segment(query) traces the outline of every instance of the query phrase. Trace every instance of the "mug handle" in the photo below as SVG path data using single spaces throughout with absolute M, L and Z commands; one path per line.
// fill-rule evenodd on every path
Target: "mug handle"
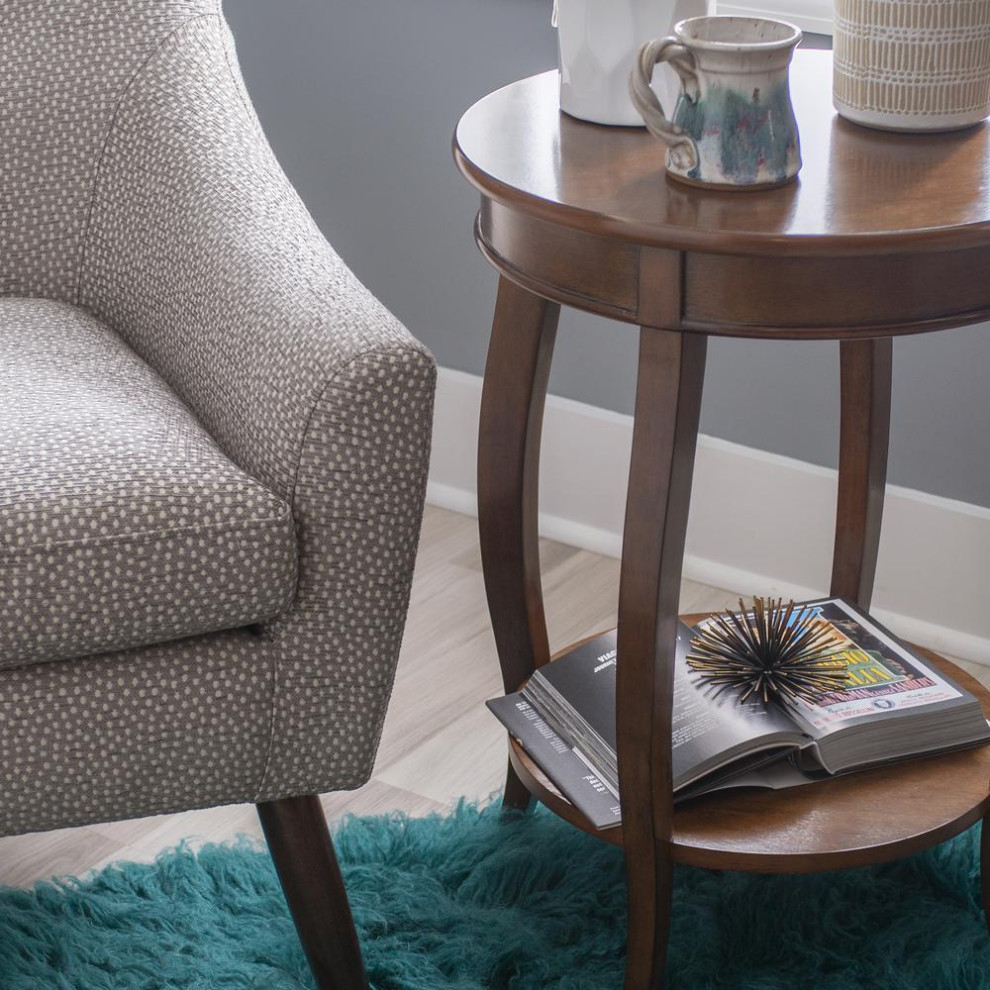
M 655 65 L 668 60 L 680 79 L 685 97 L 693 102 L 697 101 L 699 92 L 694 55 L 673 36 L 646 43 L 641 49 L 629 77 L 629 92 L 631 100 L 642 117 L 648 130 L 667 145 L 672 164 L 680 171 L 691 171 L 698 163 L 698 152 L 694 140 L 666 117 L 660 102 L 650 85 Z

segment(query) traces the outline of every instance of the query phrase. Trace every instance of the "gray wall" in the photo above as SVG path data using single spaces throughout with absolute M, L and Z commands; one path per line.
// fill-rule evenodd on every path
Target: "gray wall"
M 441 364 L 475 373 L 482 371 L 495 287 L 495 276 L 474 248 L 471 230 L 478 197 L 454 169 L 449 142 L 459 113 L 491 89 L 556 64 L 555 40 L 549 24 L 549 0 L 229 0 L 225 3 L 246 80 L 267 133 L 281 161 L 326 235 L 359 276 L 434 352 Z M 897 341 L 890 478 L 895 483 L 990 507 L 990 327 L 980 326 Z M 706 433 L 832 467 L 837 461 L 837 344 L 716 341 L 711 345 L 702 428 Z M 563 317 L 551 386 L 555 393 L 624 412 L 632 409 L 636 339 L 635 328 L 567 311 Z

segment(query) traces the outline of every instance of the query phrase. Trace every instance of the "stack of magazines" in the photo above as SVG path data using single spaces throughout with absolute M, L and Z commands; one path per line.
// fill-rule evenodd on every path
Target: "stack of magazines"
M 832 598 L 801 605 L 831 625 L 840 643 L 835 655 L 846 666 L 846 685 L 808 701 L 800 699 L 785 707 L 752 699 L 740 705 L 735 695 L 717 691 L 685 662 L 694 631 L 679 624 L 674 674 L 672 753 L 675 801 L 719 790 L 748 787 L 780 789 L 908 758 L 990 743 L 990 730 L 978 700 L 927 662 L 870 617 L 842 598 Z M 487 702 L 490 709 L 564 795 L 599 829 L 621 823 L 616 746 L 616 635 L 612 632 L 601 635 L 537 670 L 520 692 Z

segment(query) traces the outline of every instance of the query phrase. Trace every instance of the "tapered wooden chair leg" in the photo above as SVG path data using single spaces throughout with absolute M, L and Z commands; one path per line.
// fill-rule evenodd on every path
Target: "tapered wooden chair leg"
M 297 931 L 318 986 L 322 990 L 367 990 L 368 985 L 356 931 L 346 892 L 321 804 L 317 796 L 304 796 L 257 804 L 257 809 L 274 864 Z

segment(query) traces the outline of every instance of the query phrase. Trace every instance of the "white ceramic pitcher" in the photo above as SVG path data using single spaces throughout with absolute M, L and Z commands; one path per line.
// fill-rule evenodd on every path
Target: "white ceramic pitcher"
M 630 100 L 627 81 L 638 51 L 646 41 L 668 34 L 677 21 L 713 12 L 714 0 L 554 0 L 554 22 L 558 31 L 560 75 L 560 108 L 572 116 L 602 124 L 641 126 L 644 122 Z M 654 88 L 663 105 L 672 106 L 679 87 L 677 76 L 668 66 L 655 73 Z

